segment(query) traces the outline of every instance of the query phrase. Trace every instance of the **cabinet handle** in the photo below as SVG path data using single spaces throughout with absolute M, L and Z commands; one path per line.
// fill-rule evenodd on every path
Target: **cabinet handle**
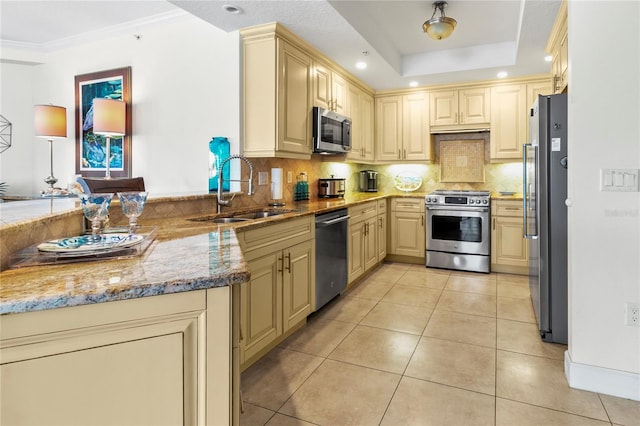
M 454 124 L 457 124 L 458 122 L 458 114 L 456 111 L 454 118 Z
M 402 159 L 401 155 L 401 151 L 399 148 L 398 150 L 398 159 Z
M 284 266 L 284 257 L 282 257 L 278 256 L 277 262 L 281 265 L 280 266 L 276 271 L 280 273 L 283 272 Z
M 286 256 L 288 260 L 287 272 L 291 273 L 291 252 L 288 252 L 286 255 Z M 284 266 L 284 258 L 283 260 L 283 268 Z
M 382 228 L 383 228 L 383 218 L 381 217 L 377 218 L 379 219 L 379 227 Z
M 424 228 L 425 225 L 425 222 L 424 215 L 421 215 L 421 224 Z
M 464 122 L 464 114 L 462 111 L 460 114 L 460 124 L 463 124 Z
M 492 219 L 492 230 L 495 230 L 495 225 L 496 221 L 495 217 L 493 218 Z
M 403 149 L 403 159 L 407 159 L 406 153 L 406 149 Z

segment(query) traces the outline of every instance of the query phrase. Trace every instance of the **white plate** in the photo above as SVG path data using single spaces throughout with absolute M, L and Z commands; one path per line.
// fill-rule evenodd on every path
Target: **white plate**
M 402 173 L 397 175 L 394 179 L 394 184 L 395 188 L 401 191 L 412 192 L 418 189 L 422 184 L 422 179 L 420 176 L 407 173 Z
M 136 234 L 132 235 L 124 233 L 101 234 L 101 240 L 93 243 L 91 235 L 84 235 L 48 241 L 37 246 L 39 251 L 47 252 L 82 255 L 83 254 L 91 254 L 131 247 L 141 243 L 144 237 Z

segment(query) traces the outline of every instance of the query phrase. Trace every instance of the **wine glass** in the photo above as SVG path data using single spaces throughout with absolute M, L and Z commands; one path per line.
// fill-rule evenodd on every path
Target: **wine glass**
M 85 217 L 92 223 L 92 242 L 98 242 L 101 240 L 100 232 L 102 220 L 107 217 L 108 212 L 113 195 L 112 193 L 92 193 L 88 194 L 78 194 L 82 205 Z
M 118 195 L 122 208 L 123 214 L 129 218 L 130 235 L 134 235 L 137 224 L 137 218 L 142 214 L 148 194 L 148 192 L 119 192 Z

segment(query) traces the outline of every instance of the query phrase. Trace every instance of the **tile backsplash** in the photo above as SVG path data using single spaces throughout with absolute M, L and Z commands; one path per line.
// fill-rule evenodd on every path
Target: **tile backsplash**
M 297 175 L 305 171 L 308 177 L 311 199 L 317 199 L 317 187 L 319 178 L 337 177 L 346 179 L 346 192 L 358 192 L 358 173 L 362 170 L 374 170 L 378 172 L 378 189 L 380 193 L 389 194 L 399 194 L 403 192 L 396 189 L 394 185 L 394 177 L 401 173 L 415 175 L 422 178 L 422 186 L 415 192 L 420 193 L 427 193 L 437 189 L 480 190 L 488 190 L 495 193 L 502 191 L 522 192 L 522 162 L 500 163 L 485 163 L 485 182 L 463 183 L 465 182 L 449 183 L 440 182 L 440 166 L 437 161 L 433 164 L 413 164 L 403 163 L 384 165 L 373 165 L 348 163 L 337 157 L 326 157 L 315 154 L 311 160 L 280 159 L 274 158 L 251 158 L 254 169 L 254 188 L 255 194 L 251 197 L 242 196 L 235 199 L 233 203 L 234 207 L 244 207 L 254 205 L 266 205 L 270 200 L 271 168 L 282 168 L 284 176 L 283 200 L 288 204 L 293 203 L 293 193 Z M 269 177 L 267 184 L 258 186 L 258 172 L 266 172 Z M 248 171 L 243 165 L 242 178 L 248 178 Z M 287 182 L 287 172 L 291 172 L 292 182 Z M 245 183 L 241 190 L 246 191 Z

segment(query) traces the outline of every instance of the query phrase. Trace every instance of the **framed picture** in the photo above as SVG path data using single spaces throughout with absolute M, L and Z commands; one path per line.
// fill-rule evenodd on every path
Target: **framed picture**
M 106 98 L 122 100 L 126 103 L 126 133 L 124 137 L 111 137 L 110 144 L 110 172 L 112 177 L 131 177 L 131 131 L 132 127 L 131 112 L 131 67 L 122 68 L 75 76 L 76 163 L 76 173 L 86 177 L 105 177 L 107 156 L 106 149 L 106 138 L 102 135 L 94 135 L 93 130 L 93 98 Z

